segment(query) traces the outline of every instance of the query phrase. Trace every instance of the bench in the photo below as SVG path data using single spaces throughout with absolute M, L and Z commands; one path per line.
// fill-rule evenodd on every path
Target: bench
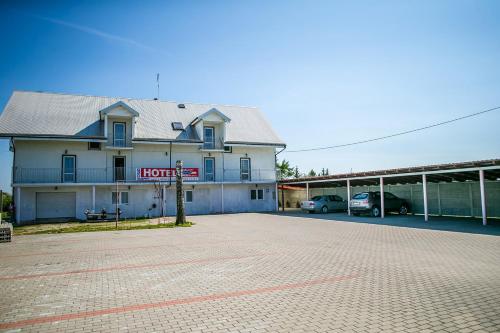
M 87 221 L 111 221 L 116 219 L 117 213 L 115 212 L 108 212 L 94 213 L 88 212 L 86 211 L 85 213 Z M 120 217 L 121 213 L 119 210 L 118 215 L 118 220 Z

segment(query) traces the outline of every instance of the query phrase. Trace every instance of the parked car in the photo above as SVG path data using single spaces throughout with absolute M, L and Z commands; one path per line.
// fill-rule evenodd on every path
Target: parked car
M 311 200 L 301 201 L 301 209 L 310 213 L 320 212 L 322 213 L 326 213 L 330 211 L 346 211 L 347 209 L 348 202 L 337 195 L 323 195 L 319 196 L 314 196 Z
M 371 213 L 371 215 L 376 217 L 380 216 L 381 212 L 381 207 L 380 192 L 376 191 L 377 192 L 364 192 L 355 194 L 350 201 L 350 209 L 353 215 L 358 215 L 362 213 Z M 402 215 L 406 215 L 409 210 L 409 206 L 408 202 L 404 199 L 400 198 L 389 192 L 384 192 L 384 212 L 397 212 Z

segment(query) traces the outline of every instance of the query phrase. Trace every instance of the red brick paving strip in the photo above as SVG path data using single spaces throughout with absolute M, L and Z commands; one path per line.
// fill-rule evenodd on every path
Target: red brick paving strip
M 79 253 L 96 252 L 109 251 L 128 250 L 135 249 L 158 248 L 176 246 L 183 246 L 183 244 L 167 244 L 163 245 L 143 246 L 130 247 L 106 248 L 101 248 L 82 250 L 71 250 L 55 252 L 43 252 L 29 253 L 9 255 L 0 255 L 0 259 L 7 258 L 27 257 L 36 256 L 41 256 L 61 254 L 65 255 L 69 253 Z M 205 242 L 197 244 L 195 247 L 206 245 L 217 244 L 223 244 L 232 241 L 240 241 L 238 240 L 219 240 L 217 241 Z
M 38 278 L 67 275 L 87 273 L 102 272 L 112 271 L 117 270 L 122 270 L 144 268 L 149 268 L 165 266 L 199 263 L 222 261 L 241 259 L 263 256 L 270 255 L 270 252 L 265 254 L 261 254 L 241 256 L 218 257 L 199 259 L 158 263 L 153 264 L 131 265 L 115 266 L 104 268 L 87 269 L 81 270 L 77 270 L 62 272 L 53 272 L 38 274 L 23 275 L 5 276 L 0 276 L 0 281 L 9 280 L 31 279 Z
M 300 288 L 322 284 L 343 281 L 353 279 L 360 275 L 356 275 L 339 276 L 306 281 L 298 283 L 287 284 L 248 290 L 243 290 L 210 295 L 198 296 L 163 301 L 161 302 L 140 304 L 90 311 L 75 313 L 71 313 L 60 315 L 35 318 L 13 322 L 0 323 L 0 329 L 10 329 L 39 324 L 50 323 L 67 320 L 79 319 L 104 315 L 109 314 L 113 314 L 157 308 L 169 307 L 179 305 L 219 300 L 236 297 L 266 293 Z

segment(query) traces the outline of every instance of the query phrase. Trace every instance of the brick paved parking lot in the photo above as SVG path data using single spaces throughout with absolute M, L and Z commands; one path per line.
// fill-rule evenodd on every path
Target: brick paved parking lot
M 340 222 L 300 216 L 282 216 L 262 214 L 235 214 L 192 217 L 197 225 L 187 228 L 28 236 L 16 237 L 13 243 L 0 244 L 0 330 L 15 332 L 108 332 L 416 332 L 500 332 L 500 236 L 361 223 Z

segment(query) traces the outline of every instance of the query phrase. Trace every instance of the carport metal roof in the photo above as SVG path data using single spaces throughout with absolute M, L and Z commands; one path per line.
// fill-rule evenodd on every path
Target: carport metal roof
M 322 187 L 331 187 L 346 186 L 347 180 L 350 180 L 351 186 L 364 185 L 374 185 L 379 184 L 379 179 L 384 177 L 384 184 L 388 185 L 395 184 L 413 184 L 422 182 L 422 175 L 427 175 L 427 182 L 448 182 L 479 181 L 479 170 L 484 170 L 484 175 L 485 179 L 492 180 L 500 179 L 500 159 L 485 160 L 444 164 L 422 166 L 371 171 L 311 177 L 304 177 L 293 179 L 288 179 L 280 180 L 278 184 L 300 186 L 304 187 L 306 183 L 315 188 Z
M 428 221 L 427 192 L 427 182 L 454 182 L 479 181 L 480 185 L 481 205 L 483 224 L 487 224 L 486 212 L 484 180 L 496 180 L 500 179 L 500 159 L 485 160 L 445 164 L 423 166 L 372 171 L 331 175 L 327 176 L 305 177 L 294 179 L 285 179 L 278 182 L 282 189 L 286 189 L 286 185 L 290 186 L 305 187 L 307 192 L 307 197 L 309 197 L 309 188 L 330 187 L 347 187 L 349 199 L 351 186 L 368 185 L 379 185 L 381 194 L 383 194 L 384 190 L 384 185 L 401 184 L 409 184 L 422 183 L 423 188 L 424 206 L 424 212 L 425 220 Z M 384 218 L 384 196 L 381 195 L 381 217 Z M 350 215 L 350 206 L 348 209 Z

